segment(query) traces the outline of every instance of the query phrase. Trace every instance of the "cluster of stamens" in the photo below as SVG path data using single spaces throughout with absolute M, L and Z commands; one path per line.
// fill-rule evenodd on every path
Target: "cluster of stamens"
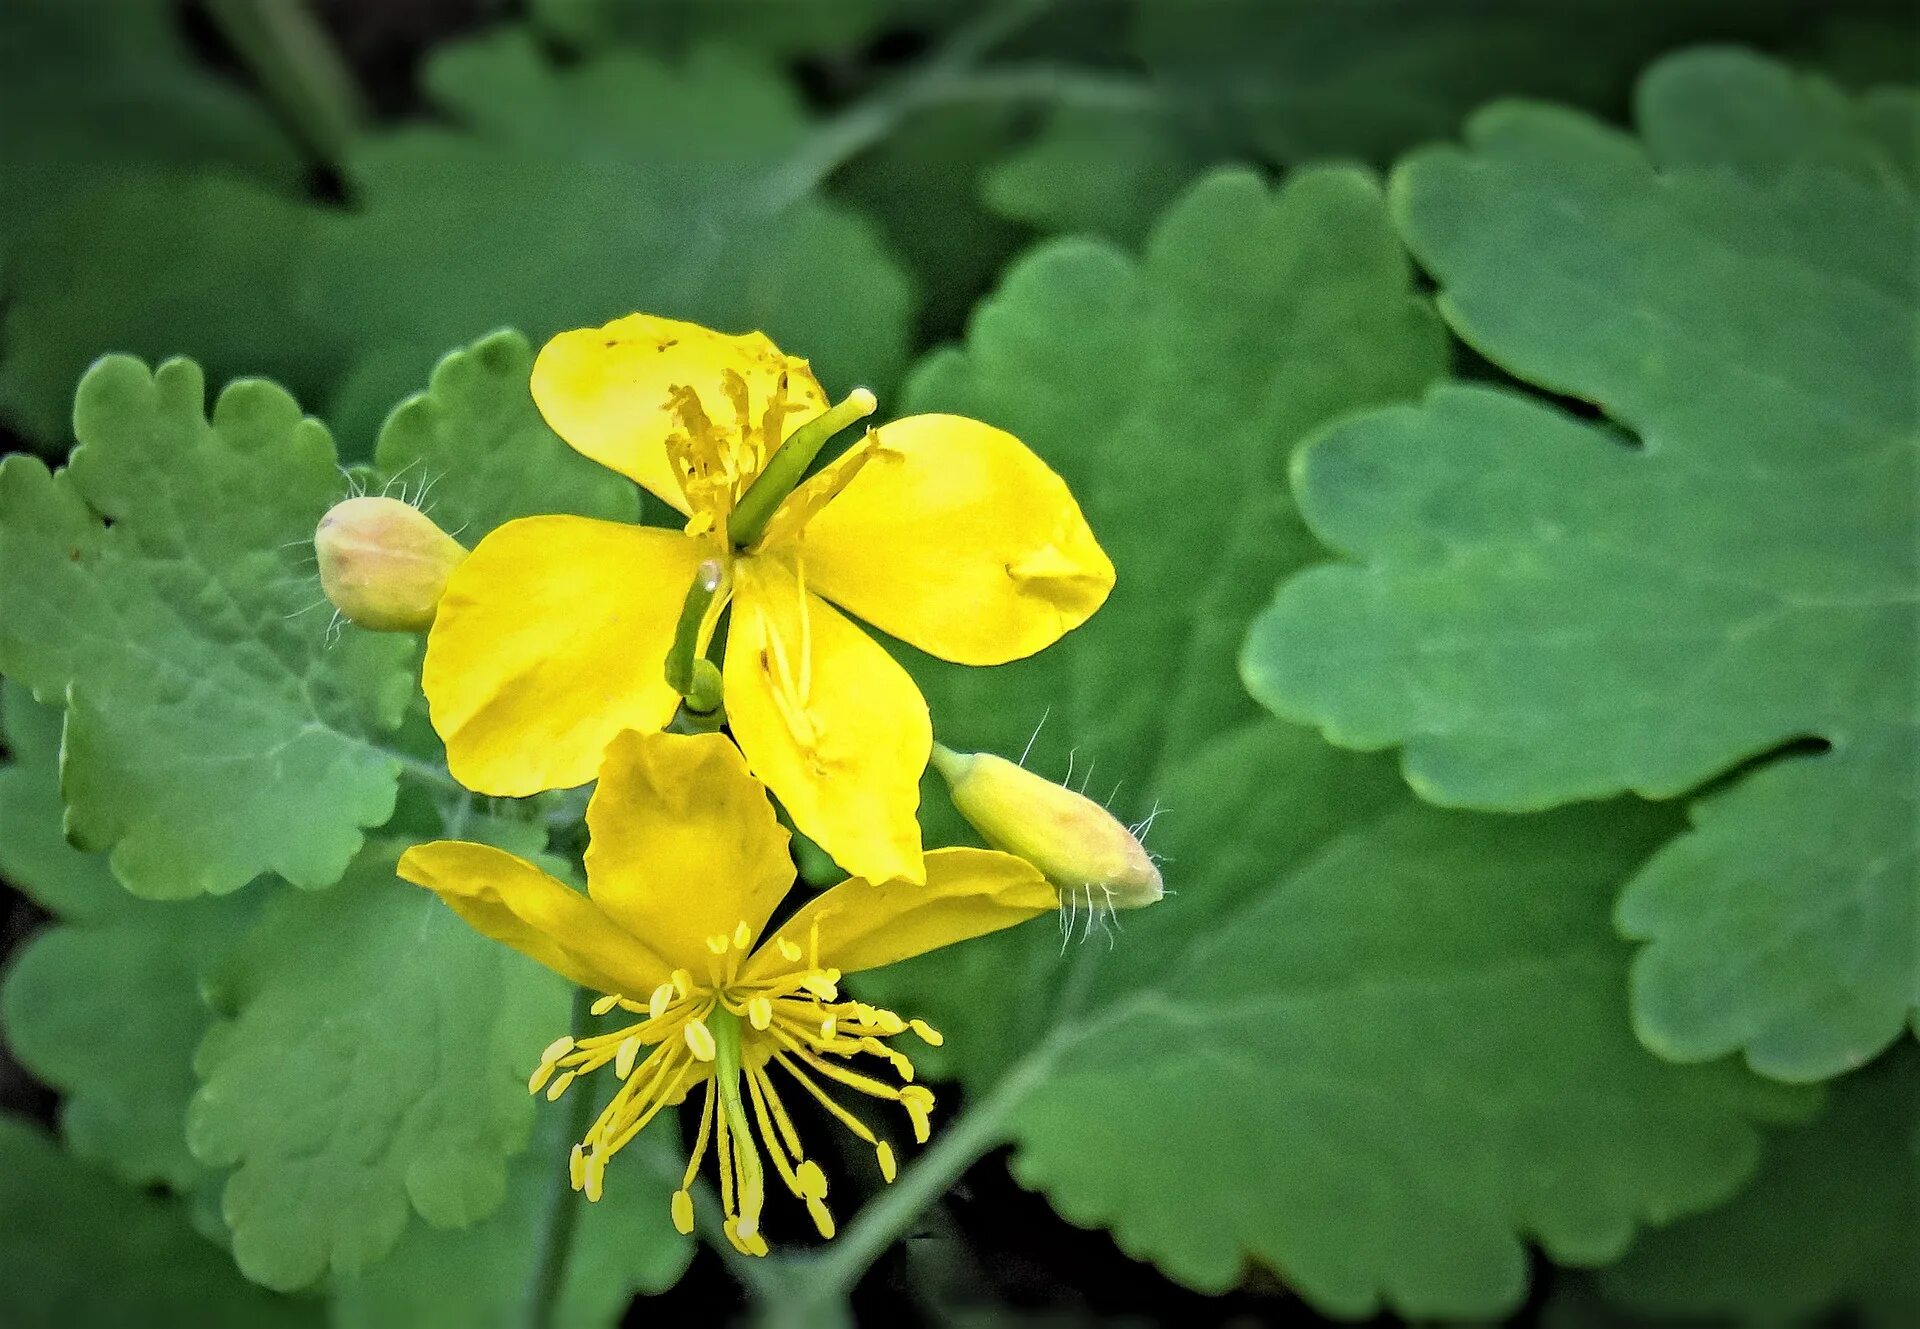
M 607 1033 L 558 1039 L 545 1050 L 528 1088 L 558 1100 L 578 1078 L 611 1063 L 621 1085 L 570 1156 L 571 1183 L 591 1201 L 600 1199 L 607 1162 L 659 1113 L 705 1082 L 706 1094 L 688 1166 L 671 1204 L 675 1225 L 683 1234 L 693 1230 L 692 1186 L 711 1142 L 717 1156 L 725 1234 L 737 1249 L 757 1256 L 768 1251 L 759 1226 L 765 1191 L 761 1146 L 787 1189 L 804 1204 L 823 1238 L 834 1234 L 825 1174 L 804 1155 L 798 1133 L 769 1073 L 776 1064 L 794 1078 L 824 1109 L 875 1150 L 881 1172 L 890 1183 L 896 1171 L 892 1147 L 827 1091 L 824 1080 L 903 1106 L 917 1142 L 928 1139 L 933 1093 L 915 1083 L 912 1061 L 883 1041 L 910 1029 L 931 1046 L 942 1040 L 925 1022 L 838 996 L 840 974 L 783 937 L 771 943 L 789 967 L 773 978 L 742 980 L 741 967 L 752 950 L 753 930 L 743 921 L 730 933 L 708 937 L 705 978 L 680 968 L 642 1002 L 622 993 L 603 996 L 592 1005 L 595 1017 L 624 1011 L 642 1018 Z M 886 1060 L 902 1083 L 892 1084 L 853 1069 L 845 1063 L 860 1054 Z

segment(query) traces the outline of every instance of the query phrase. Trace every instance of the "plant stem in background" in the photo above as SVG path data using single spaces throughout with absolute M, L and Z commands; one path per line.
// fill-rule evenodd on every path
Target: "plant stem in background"
M 364 121 L 363 101 L 357 84 L 330 37 L 301 0 L 202 0 L 205 10 L 282 116 L 319 160 L 337 169 Z
M 597 1107 L 596 1095 L 582 1091 L 569 1097 L 570 1110 L 558 1157 L 551 1166 L 548 1189 L 536 1236 L 538 1257 L 528 1289 L 524 1325 L 529 1329 L 551 1329 L 577 1227 L 581 1202 L 572 1187 L 568 1162 L 573 1145 L 585 1134 Z M 585 988 L 574 989 L 570 1029 L 577 1038 L 586 1032 L 592 994 Z
M 928 1149 L 902 1171 L 897 1181 L 871 1198 L 842 1233 L 820 1255 L 809 1262 L 800 1281 L 801 1312 L 794 1322 L 809 1321 L 831 1306 L 842 1304 L 873 1263 L 909 1230 L 922 1213 L 942 1196 L 973 1163 L 1004 1141 L 1007 1118 L 1044 1077 L 1062 1045 L 1050 1041 L 1039 1046 L 1012 1067 L 986 1095 L 947 1126 Z

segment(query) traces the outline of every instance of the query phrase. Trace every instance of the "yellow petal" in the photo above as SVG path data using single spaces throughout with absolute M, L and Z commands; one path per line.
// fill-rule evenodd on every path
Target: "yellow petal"
M 801 588 L 790 569 L 771 559 L 755 555 L 735 562 L 736 587 L 724 671 L 724 688 L 730 726 L 756 776 L 773 790 L 799 827 L 847 870 L 878 880 L 901 876 L 918 882 L 922 873 L 918 823 L 919 780 L 931 750 L 931 725 L 925 704 L 911 678 L 884 650 L 829 605 Z
M 942 848 L 925 853 L 925 885 L 897 881 L 878 884 L 856 877 L 838 884 L 812 900 L 777 929 L 774 940 L 759 949 L 742 974 L 750 982 L 791 970 L 792 964 L 781 957 L 777 941 L 783 938 L 811 952 L 817 927 L 818 964 L 848 973 L 880 967 L 954 943 L 1007 928 L 1057 908 L 1057 894 L 1040 873 L 1025 861 L 996 851 L 971 848 Z
M 794 537 L 777 524 L 769 530 L 798 547 L 811 588 L 864 620 L 941 658 L 972 665 L 994 665 L 1035 653 L 1082 623 L 1103 603 L 1114 583 L 1114 570 L 1062 480 L 1018 439 L 986 424 L 956 416 L 922 414 L 877 428 L 863 446 L 873 451 L 850 481 Z M 804 504 L 836 479 L 830 468 L 801 487 L 789 501 Z
M 748 945 L 794 880 L 788 832 L 779 824 L 763 787 L 753 780 L 735 745 L 721 734 L 687 736 L 629 731 L 618 736 L 609 748 L 586 816 L 591 837 L 585 860 L 591 897 L 617 922 L 673 963 L 696 971 L 705 967 L 706 938 L 747 924 Z
M 508 945 L 582 986 L 608 993 L 642 993 L 666 979 L 671 968 L 648 947 L 626 933 L 593 902 L 525 860 L 490 846 L 460 841 L 439 841 L 411 847 L 400 857 L 396 873 L 404 879 L 431 890 L 477 931 Z
M 665 681 L 664 665 L 680 609 L 703 551 L 698 543 L 679 533 L 566 516 L 545 516 L 512 521 L 489 534 L 452 576 L 430 636 L 422 677 L 434 726 L 446 743 L 450 770 L 467 787 L 488 795 L 517 796 L 583 784 L 595 776 L 607 742 L 624 729 L 656 730 L 671 719 L 679 698 Z
M 681 481 L 668 456 L 665 440 L 683 425 L 670 403 L 674 388 L 691 388 L 712 423 L 743 445 L 771 451 L 762 434 L 768 407 L 784 374 L 788 409 L 774 445 L 800 424 L 827 409 L 827 401 L 805 360 L 786 356 L 763 334 L 726 335 L 691 323 L 635 313 L 597 328 L 580 329 L 555 336 L 541 351 L 532 370 L 531 393 L 550 426 L 577 451 L 629 477 L 683 513 L 691 512 Z M 728 373 L 737 374 L 747 390 L 745 416 L 725 386 Z M 766 458 L 744 458 L 755 473 Z

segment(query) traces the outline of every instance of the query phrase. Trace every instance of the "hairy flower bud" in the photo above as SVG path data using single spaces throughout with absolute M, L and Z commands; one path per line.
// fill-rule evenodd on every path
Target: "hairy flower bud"
M 368 496 L 348 499 L 333 506 L 320 521 L 313 536 L 322 588 L 327 598 L 348 621 L 375 631 L 420 631 L 430 626 L 451 573 L 468 552 L 414 506 L 395 498 Z
M 1164 892 L 1160 872 L 1134 833 L 1097 802 L 993 754 L 959 754 L 935 743 L 931 760 L 948 784 L 956 807 L 992 847 L 1028 860 L 1066 897 L 1098 901 L 1112 908 L 1139 908 L 1159 902 Z

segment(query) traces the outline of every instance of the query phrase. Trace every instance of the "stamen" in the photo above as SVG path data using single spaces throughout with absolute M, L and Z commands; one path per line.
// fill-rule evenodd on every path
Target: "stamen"
M 638 1038 L 630 1036 L 620 1044 L 615 1060 L 616 1075 L 623 1080 L 629 1077 L 641 1043 Z
M 909 1026 L 921 1040 L 931 1047 L 941 1047 L 944 1041 L 943 1036 L 923 1020 L 915 1018 L 908 1021 Z
M 672 1221 L 677 1231 L 683 1235 L 691 1235 L 694 1230 L 694 1215 L 692 1198 L 689 1191 L 684 1189 L 674 1192 L 671 1202 Z
M 881 1141 L 876 1144 L 876 1152 L 880 1168 L 885 1182 L 891 1184 L 895 1179 L 897 1170 L 894 1155 L 889 1143 Z
M 753 932 L 749 925 L 744 919 L 737 923 L 732 935 L 732 943 L 735 948 L 744 950 L 749 946 L 753 938 Z
M 797 962 L 802 957 L 802 952 L 798 945 L 783 936 L 776 940 L 777 949 L 782 958 L 791 963 Z
M 717 1051 L 714 1036 L 702 1018 L 692 1017 L 683 1030 L 683 1036 L 689 1049 L 696 1058 L 703 1062 L 713 1062 Z
M 675 988 L 673 983 L 663 983 L 654 989 L 649 999 L 647 1010 L 650 1017 L 656 1020 L 661 1018 L 674 999 Z
M 596 999 L 589 1008 L 594 1016 L 603 1016 L 609 1013 L 621 1000 L 619 994 L 609 994 Z
M 574 1038 L 569 1035 L 562 1035 L 551 1043 L 541 1054 L 541 1062 L 546 1063 L 554 1063 L 572 1051 L 576 1044 Z
M 747 1011 L 749 1020 L 754 1030 L 765 1031 L 771 1025 L 773 1017 L 773 1009 L 771 1001 L 764 996 L 756 996 L 747 1003 Z
M 548 1101 L 557 1101 L 576 1077 L 576 1071 L 568 1070 L 557 1077 L 547 1089 L 546 1094 Z

